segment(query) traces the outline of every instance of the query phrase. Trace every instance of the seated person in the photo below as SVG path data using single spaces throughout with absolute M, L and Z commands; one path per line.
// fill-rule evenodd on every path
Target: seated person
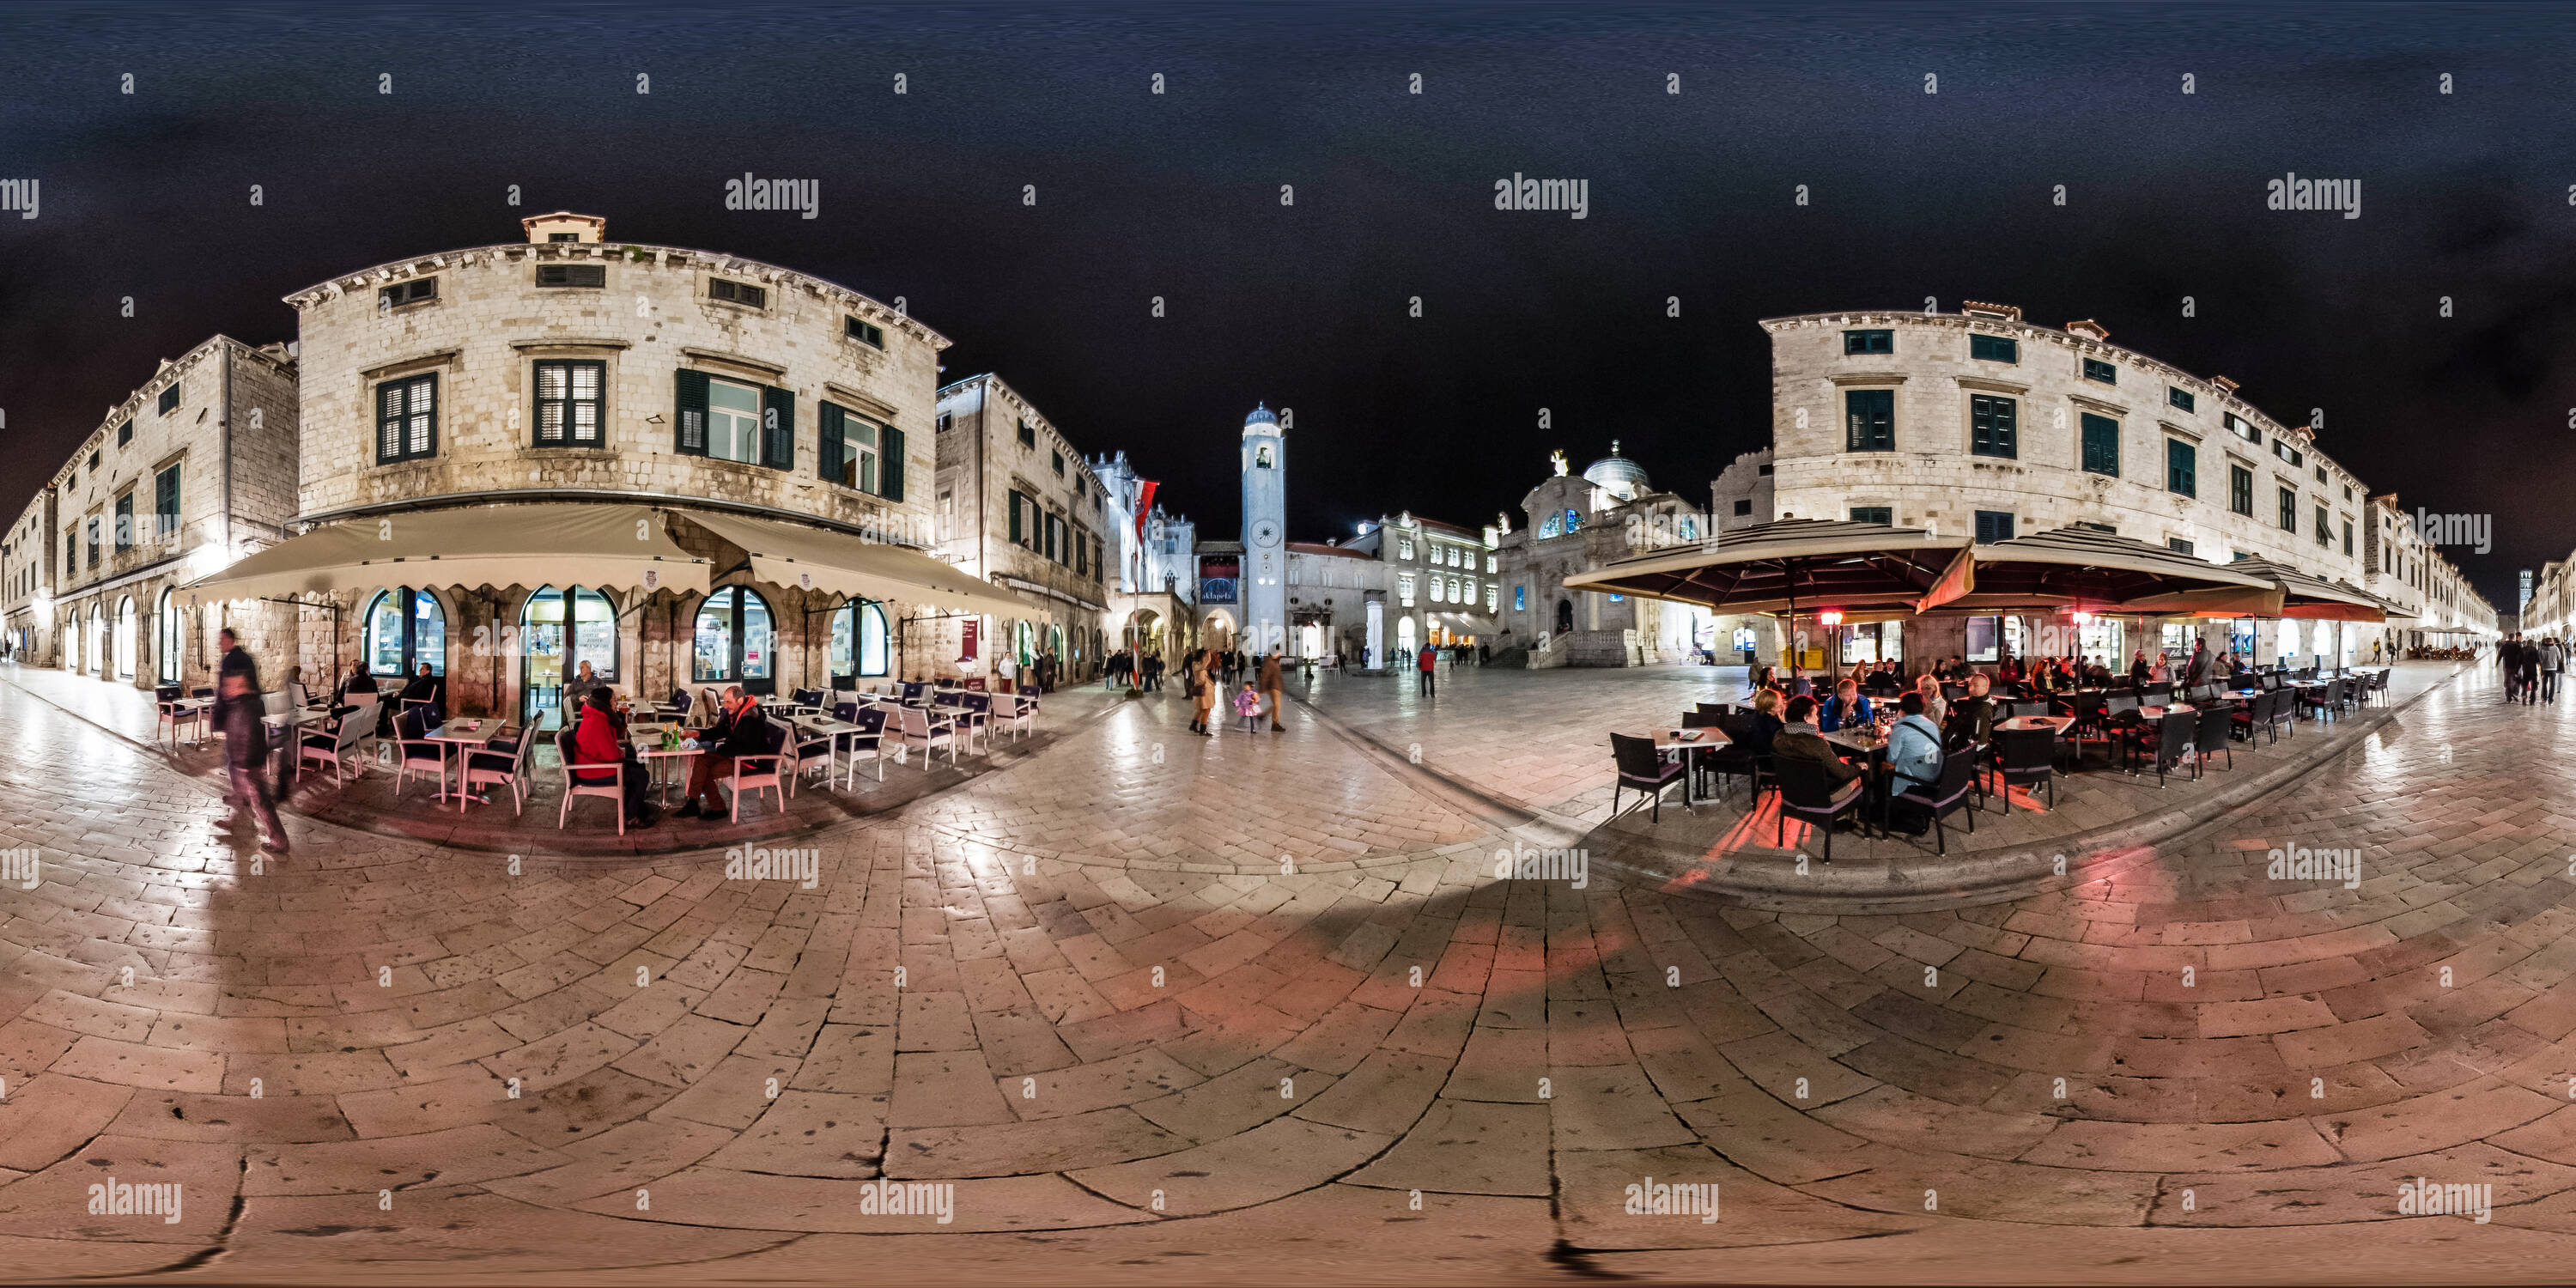
M 1918 788 L 1930 789 L 1939 782 L 1944 758 L 1941 730 L 1927 716 L 1920 691 L 1903 694 L 1900 700 L 1901 715 L 1890 735 L 1884 762 L 1887 775 L 1886 789 L 1891 796 Z M 1928 818 L 1908 818 L 1901 822 L 1890 819 L 1897 830 L 1918 835 L 1929 828 Z
M 347 695 L 359 693 L 376 694 L 380 692 L 376 679 L 366 670 L 362 669 L 353 673 L 346 679 L 341 688 L 344 704 Z
M 1775 735 L 1772 753 L 1776 761 L 1799 760 L 1817 764 L 1833 785 L 1833 799 L 1836 804 L 1862 789 L 1863 772 L 1843 762 L 1833 746 L 1820 737 L 1820 731 L 1813 719 L 1819 707 L 1812 697 L 1800 695 L 1789 698 L 1785 706 L 1786 722 Z M 1847 679 L 1840 687 L 1847 690 L 1853 686 Z
M 595 686 L 585 695 L 574 737 L 575 765 L 625 765 L 622 803 L 628 826 L 648 827 L 657 822 L 645 800 L 649 785 L 647 776 L 628 739 L 624 718 L 614 710 L 612 692 L 604 686 Z M 609 781 L 612 774 L 574 769 L 575 778 L 593 783 Z
M 1753 694 L 1752 711 L 1746 733 L 1734 740 L 1734 745 L 1753 755 L 1770 755 L 1775 734 L 1784 726 L 1778 715 L 1782 707 L 1782 696 L 1777 690 L 1765 687 Z
M 707 753 L 695 758 L 680 817 L 726 820 L 729 811 L 715 788 L 716 781 L 732 776 L 735 757 L 769 754 L 770 725 L 757 700 L 737 686 L 728 687 L 713 723 L 693 738 Z
M 400 695 L 400 701 L 427 701 L 435 722 L 443 722 L 446 716 L 443 677 L 433 675 L 430 663 L 420 663 L 416 676 L 407 683 Z
M 1945 727 L 1946 735 L 1955 747 L 1989 741 L 1995 716 L 1993 703 L 1989 695 L 1991 681 L 1984 674 L 1975 674 L 1967 682 L 1967 694 L 1949 705 Z
M 1875 711 L 1869 699 L 1859 693 L 1859 687 L 1855 680 L 1847 678 L 1837 683 L 1833 696 L 1817 707 L 1817 725 L 1819 732 L 1830 733 L 1848 726 L 1868 725 L 1875 720 Z

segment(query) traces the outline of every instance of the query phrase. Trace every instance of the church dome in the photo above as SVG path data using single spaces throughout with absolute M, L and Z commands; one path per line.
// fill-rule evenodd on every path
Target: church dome
M 1634 461 L 1620 455 L 1618 442 L 1614 439 L 1611 454 L 1590 464 L 1582 474 L 1587 481 L 1625 500 L 1630 500 L 1651 489 L 1646 472 Z
M 1259 432 L 1277 432 L 1278 417 L 1264 405 L 1257 405 L 1256 410 L 1245 418 L 1244 427 L 1246 433 Z

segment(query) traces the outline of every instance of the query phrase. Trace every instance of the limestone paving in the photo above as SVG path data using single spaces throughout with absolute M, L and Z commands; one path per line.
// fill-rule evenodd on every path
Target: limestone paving
M 2576 1225 L 2576 897 L 2565 708 L 2501 704 L 2490 669 L 2470 668 L 2346 743 L 2296 784 L 2225 812 L 2100 881 L 1938 912 L 1769 913 L 1648 880 L 1495 880 L 1488 862 L 1517 806 L 1556 809 L 1604 787 L 1608 716 L 1561 699 L 1558 675 L 1492 672 L 1419 705 L 1409 680 L 1330 676 L 1280 733 L 1189 735 L 1181 699 L 1050 698 L 1055 741 L 889 807 L 772 842 L 817 850 L 816 882 L 725 880 L 724 853 L 518 858 L 290 817 L 294 854 L 267 858 L 227 831 L 214 782 L 155 749 L 103 687 L 48 671 L 0 674 L 0 847 L 37 865 L 0 895 L 0 1277 L 434 1281 L 919 1279 L 960 1282 L 1540 1282 L 1602 1275 L 1767 1281 L 2555 1279 Z M 179 1219 L 90 1211 L 92 1184 L 179 1184 Z M 1633 1212 L 1629 1186 L 1715 1186 L 1718 1218 Z M 2483 1218 L 2400 1211 L 2416 1180 L 2487 1188 Z M 2352 852 L 2351 881 L 2270 877 L 2270 851 Z

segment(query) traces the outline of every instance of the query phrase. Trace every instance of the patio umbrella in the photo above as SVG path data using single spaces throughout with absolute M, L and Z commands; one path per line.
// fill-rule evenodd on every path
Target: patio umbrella
M 1792 631 L 1802 606 L 1874 609 L 1934 607 L 1965 578 L 1964 562 L 1971 544 L 1966 536 L 1943 537 L 1926 530 L 1874 523 L 1805 519 L 1787 519 L 1724 532 L 1700 542 L 1646 552 L 1567 579 L 1566 588 L 1674 601 L 1737 613 L 1783 615 Z M 1793 659 L 1792 677 L 1801 670 Z
M 1946 602 L 1949 608 L 1966 611 L 2057 610 L 2159 615 L 2213 613 L 2279 617 L 2284 591 L 2273 579 L 2240 570 L 2244 564 L 2216 564 L 2167 548 L 2087 528 L 2063 528 L 1975 547 L 1963 592 Z

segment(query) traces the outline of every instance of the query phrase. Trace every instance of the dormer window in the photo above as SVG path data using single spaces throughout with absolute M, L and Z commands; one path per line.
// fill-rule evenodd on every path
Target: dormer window
M 845 336 L 880 349 L 885 347 L 883 330 L 854 316 L 845 316 Z
M 404 306 L 434 300 L 437 295 L 437 278 L 427 277 L 381 287 L 379 292 L 380 312 Z
M 578 233 L 566 232 L 557 232 L 548 234 L 548 243 L 577 243 L 580 239 Z

